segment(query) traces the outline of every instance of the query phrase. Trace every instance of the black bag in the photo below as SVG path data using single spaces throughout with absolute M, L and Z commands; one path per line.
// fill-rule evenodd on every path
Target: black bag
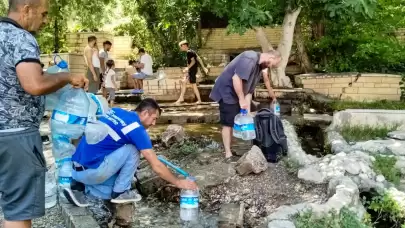
M 262 151 L 268 162 L 277 163 L 283 156 L 287 155 L 288 148 L 287 143 L 287 137 L 286 137 L 281 119 L 277 116 L 276 116 L 272 110 L 265 108 L 258 111 L 254 119 L 255 123 L 256 134 L 256 138 L 253 140 L 253 144 L 259 147 Z

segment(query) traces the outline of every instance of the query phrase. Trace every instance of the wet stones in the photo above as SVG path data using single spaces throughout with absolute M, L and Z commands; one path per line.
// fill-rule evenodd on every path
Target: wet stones
M 231 203 L 222 205 L 220 210 L 219 213 L 218 224 L 218 228 L 243 228 L 243 222 L 244 208 L 244 204 L 243 202 L 241 203 Z
M 268 164 L 266 159 L 263 154 L 260 148 L 256 146 L 253 146 L 250 150 L 250 151 L 245 154 L 239 159 L 235 168 L 238 174 L 241 175 L 247 175 L 251 173 L 257 174 L 262 172 L 266 170 L 268 168 Z
M 186 135 L 185 134 L 184 128 L 182 126 L 175 124 L 173 124 L 168 126 L 165 132 L 164 131 L 161 137 L 162 141 L 166 147 L 167 147 L 171 146 L 174 143 L 182 143 L 184 140 Z

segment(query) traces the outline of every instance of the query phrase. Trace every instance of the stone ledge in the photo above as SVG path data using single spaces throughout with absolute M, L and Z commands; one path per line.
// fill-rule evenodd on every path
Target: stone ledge
M 85 208 L 76 207 L 76 206 L 69 204 L 65 204 L 63 203 L 58 205 L 61 211 L 66 227 L 67 228 L 96 228 L 100 227 L 89 211 Z
M 378 73 L 366 73 L 350 72 L 346 72 L 344 73 L 320 73 L 306 74 L 302 74 L 295 76 L 297 78 L 302 80 L 303 79 L 312 79 L 329 78 L 333 78 L 352 77 L 356 77 L 359 73 L 360 77 L 384 77 L 401 78 L 401 75 L 390 74 Z
M 366 125 L 370 126 L 389 125 L 405 124 L 405 110 L 385 110 L 377 109 L 379 110 L 367 109 L 349 109 L 342 111 L 338 112 L 333 115 L 333 119 L 331 129 L 340 127 L 344 125 Z

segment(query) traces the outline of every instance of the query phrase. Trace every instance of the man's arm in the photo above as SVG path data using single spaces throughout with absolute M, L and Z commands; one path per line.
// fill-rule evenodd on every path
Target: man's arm
M 194 67 L 194 65 L 196 62 L 195 57 L 192 57 L 191 60 L 190 64 L 187 66 L 187 69 L 190 69 L 193 65 Z
M 88 47 L 85 51 L 85 57 L 87 61 L 87 64 L 93 76 L 94 81 L 98 81 L 98 76 L 96 74 L 92 61 L 92 50 L 89 48 Z
M 266 69 L 262 71 L 263 80 L 267 90 L 268 90 L 269 96 L 274 102 L 276 99 L 276 97 L 274 92 L 271 86 L 270 80 L 269 77 L 270 76 L 268 72 L 268 68 L 266 68 Z
M 150 164 L 153 171 L 160 177 L 170 183 L 176 186 L 178 186 L 180 180 L 172 174 L 168 168 L 161 162 L 158 159 L 156 155 L 151 148 L 147 150 L 141 150 L 141 152 L 144 157 L 149 163 Z
M 46 73 L 43 73 L 42 69 L 39 63 L 35 62 L 20 62 L 16 67 L 17 76 L 24 90 L 28 93 L 35 96 L 44 95 L 52 93 L 56 91 L 64 86 L 70 82 L 70 73 L 61 73 L 50 75 Z
M 239 99 L 240 100 L 244 100 L 245 97 L 243 89 L 243 83 L 241 78 L 236 74 L 232 77 L 232 79 L 234 90 Z

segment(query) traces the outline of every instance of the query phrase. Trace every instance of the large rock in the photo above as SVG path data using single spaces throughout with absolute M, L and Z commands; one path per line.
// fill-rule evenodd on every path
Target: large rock
M 376 155 L 381 154 L 394 155 L 401 156 L 405 156 L 405 141 L 402 141 L 393 139 L 389 139 L 387 140 L 371 140 L 363 142 L 358 142 L 354 145 L 352 147 L 353 150 L 360 150 L 369 152 Z
M 405 130 L 399 130 L 391 132 L 388 133 L 388 137 L 393 138 L 391 139 L 405 140 Z
M 162 141 L 167 147 L 177 142 L 177 143 L 181 143 L 184 141 L 185 137 L 185 132 L 183 127 L 179 125 L 173 124 L 168 126 L 165 132 L 164 131 L 161 137 Z
M 318 160 L 315 156 L 306 154 L 304 150 L 302 148 L 299 140 L 294 127 L 290 122 L 286 120 L 282 120 L 283 125 L 285 134 L 287 136 L 288 152 L 288 157 L 297 162 L 299 165 L 304 166 L 312 163 Z
M 331 148 L 331 152 L 336 153 L 344 152 L 350 150 L 350 146 L 349 145 L 343 137 L 336 131 L 329 129 L 328 129 L 326 133 L 326 144 L 330 146 Z
M 241 175 L 246 175 L 252 173 L 258 174 L 264 171 L 268 168 L 268 164 L 266 159 L 263 154 L 260 148 L 256 146 L 253 146 L 250 151 L 243 155 L 238 161 L 236 167 L 236 171 Z

